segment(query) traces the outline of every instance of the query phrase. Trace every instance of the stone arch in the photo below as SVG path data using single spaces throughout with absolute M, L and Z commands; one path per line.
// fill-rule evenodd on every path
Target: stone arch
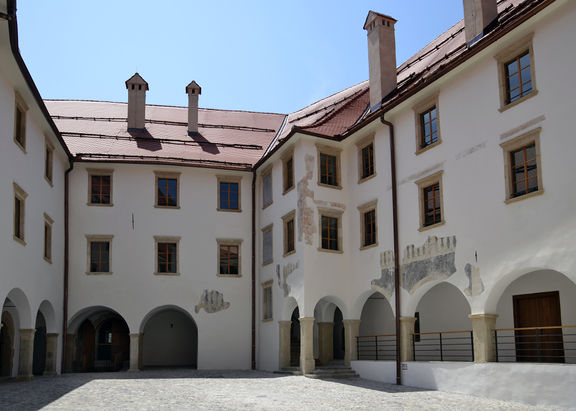
M 364 299 L 364 305 L 359 317 L 361 321 L 360 324 L 359 335 L 366 335 L 395 334 L 395 318 L 392 305 L 386 296 L 377 291 L 373 291 L 368 297 Z
M 349 312 L 348 308 L 341 298 L 335 296 L 330 295 L 322 297 L 318 300 L 314 307 L 314 313 L 319 313 L 324 318 L 330 319 L 334 312 L 336 308 L 340 309 L 344 318 L 348 318 Z
M 86 320 L 93 322 L 97 322 L 97 318 L 98 314 L 110 312 L 124 318 L 119 312 L 114 309 L 107 306 L 89 306 L 91 307 L 86 307 L 78 311 L 72 316 L 70 318 L 67 325 L 67 330 L 70 335 L 76 333 L 81 324 Z
M 298 301 L 293 297 L 289 297 L 284 300 L 280 321 L 290 321 L 293 313 L 295 309 L 300 307 L 299 306 Z
M 314 349 L 315 357 L 319 359 L 320 364 L 325 365 L 336 359 L 344 359 L 345 352 L 344 335 L 344 325 L 343 323 L 345 312 L 348 312 L 345 305 L 342 300 L 334 296 L 327 296 L 320 299 L 316 304 L 314 310 Z
M 56 316 L 55 311 L 52 304 L 48 300 L 44 300 L 40 305 L 38 309 L 38 312 L 42 313 L 45 321 L 47 333 L 57 333 L 59 332 L 57 324 L 57 320 Z
M 15 326 L 21 329 L 30 329 L 34 328 L 29 300 L 24 293 L 20 288 L 13 288 L 8 294 L 5 301 L 10 301 L 14 307 L 17 313 L 17 317 Z M 3 304 L 6 305 L 6 302 Z
M 352 318 L 360 318 L 362 312 L 368 299 L 372 297 L 376 293 L 381 296 L 385 299 L 394 313 L 395 296 L 390 297 L 382 293 L 378 290 L 373 289 L 369 289 L 360 294 L 356 299 L 351 309 L 350 316 Z
M 471 328 L 470 321 L 468 317 L 471 311 L 469 301 L 461 290 L 450 282 L 440 282 L 431 287 L 419 300 L 415 308 L 415 312 L 420 312 L 421 324 L 421 331 L 457 331 Z M 435 320 L 428 323 L 424 320 L 426 317 L 430 319 L 434 318 Z M 413 315 L 410 311 L 408 315 Z
M 33 353 L 32 374 L 38 376 L 43 375 L 46 367 L 47 341 L 47 322 L 41 310 L 38 310 L 36 317 L 33 348 Z
M 401 312 L 403 317 L 411 317 L 416 310 L 422 300 L 430 291 L 440 285 L 445 284 L 454 288 L 465 299 L 469 309 L 471 306 L 468 295 L 467 297 L 462 290 L 452 283 L 448 281 L 440 281 L 438 282 L 430 282 L 423 285 L 415 292 L 411 295 L 403 290 L 401 301 L 403 306 Z

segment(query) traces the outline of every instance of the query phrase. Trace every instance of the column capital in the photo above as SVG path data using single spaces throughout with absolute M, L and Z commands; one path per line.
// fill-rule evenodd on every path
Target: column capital
M 315 318 L 313 317 L 300 317 L 299 320 L 301 324 L 304 323 L 308 323 L 312 324 L 315 320 Z
M 349 324 L 349 325 L 360 324 L 361 320 L 359 319 L 345 319 L 342 321 L 344 325 Z
M 291 321 L 279 320 L 278 323 L 280 325 L 290 325 L 291 323 Z
M 416 320 L 416 318 L 414 317 L 400 317 L 400 321 L 403 323 L 410 323 L 410 322 L 414 323 Z
M 494 319 L 494 320 L 498 318 L 499 316 L 498 314 L 482 313 L 478 314 L 470 314 L 468 315 L 469 319 L 473 320 L 478 319 L 487 319 L 489 320 Z
M 47 337 L 56 338 L 59 336 L 59 333 L 46 333 L 46 335 Z

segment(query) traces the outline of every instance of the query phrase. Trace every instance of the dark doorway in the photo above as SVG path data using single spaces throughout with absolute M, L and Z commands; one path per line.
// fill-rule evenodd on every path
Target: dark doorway
M 95 347 L 95 330 L 93 324 L 89 320 L 85 320 L 81 325 L 78 332 L 78 339 L 79 349 L 78 351 L 81 355 L 79 367 L 74 367 L 76 371 L 87 372 L 94 371 Z
M 334 314 L 333 340 L 333 358 L 336 360 L 343 360 L 345 355 L 345 332 L 343 322 L 343 316 L 341 310 L 338 308 L 336 308 Z
M 561 326 L 560 298 L 558 291 L 538 293 L 513 296 L 514 328 Z M 515 331 L 516 360 L 520 362 L 564 362 L 564 353 L 562 329 L 558 329 L 519 330 Z
M 46 324 L 45 319 L 41 312 L 38 312 L 36 320 L 34 339 L 33 354 L 33 375 L 38 376 L 43 375 L 45 370 L 46 362 Z
M 299 309 L 296 307 L 293 312 L 291 317 L 290 340 L 290 366 L 295 367 L 300 367 L 300 350 L 301 346 L 300 337 Z
M 129 361 L 129 346 L 130 342 L 129 335 L 129 330 L 125 322 L 119 318 L 113 318 L 105 321 L 101 324 L 98 330 L 97 348 L 96 355 L 96 361 L 95 366 L 98 371 L 117 371 L 126 367 Z
M 13 348 L 14 326 L 11 315 L 7 312 L 3 312 L 1 322 L 2 322 L 2 326 L 0 330 L 0 377 L 7 377 L 11 376 L 12 368 Z

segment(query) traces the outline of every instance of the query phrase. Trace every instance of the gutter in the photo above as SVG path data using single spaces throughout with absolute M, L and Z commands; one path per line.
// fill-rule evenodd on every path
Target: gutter
M 251 323 L 251 338 L 252 342 L 251 347 L 251 369 L 256 370 L 256 220 L 255 222 L 256 216 L 256 170 L 253 171 L 251 201 L 252 199 L 251 222 L 251 236 L 252 240 L 251 257 L 252 262 L 251 273 L 251 287 L 252 303 L 251 312 L 252 316 Z
M 395 131 L 393 123 L 389 122 L 384 119 L 384 113 L 380 118 L 381 123 L 389 127 L 390 157 L 391 174 L 392 196 L 393 232 L 394 269 L 395 306 L 395 321 L 396 343 L 396 385 L 402 385 L 401 360 L 401 324 L 400 320 L 401 316 L 400 295 L 400 275 L 399 252 L 398 223 L 397 181 L 396 172 Z
M 65 196 L 64 200 L 65 208 L 64 206 L 65 213 L 64 226 L 65 230 L 64 253 L 64 281 L 63 304 L 62 340 L 61 374 L 65 368 L 67 345 L 68 296 L 69 290 L 69 174 L 72 170 L 74 166 L 73 160 L 69 162 L 69 167 L 65 172 Z

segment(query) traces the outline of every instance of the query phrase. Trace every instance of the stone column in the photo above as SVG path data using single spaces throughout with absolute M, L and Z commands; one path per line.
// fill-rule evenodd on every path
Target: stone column
M 319 360 L 321 365 L 326 365 L 334 359 L 333 340 L 333 331 L 334 325 L 332 322 L 328 323 L 322 322 L 323 323 L 318 322 L 318 342 Z
M 50 376 L 56 375 L 56 368 L 58 355 L 58 341 L 59 333 L 46 333 L 46 361 L 45 370 L 43 375 Z
M 278 321 L 279 327 L 279 369 L 290 367 L 291 358 L 290 335 L 291 321 Z
M 301 338 L 300 359 L 300 367 L 303 374 L 308 374 L 315 370 L 315 361 L 313 353 L 313 344 L 314 336 L 313 327 L 315 318 L 311 317 L 303 317 L 299 319 L 300 323 Z
M 478 363 L 493 362 L 496 360 L 496 356 L 494 340 L 494 331 L 498 314 L 472 314 L 468 316 L 472 322 L 474 349 L 474 362 Z
M 138 357 L 138 367 L 140 370 L 143 369 L 143 338 L 144 334 L 143 333 L 139 335 L 138 343 L 139 348 Z
M 413 346 L 413 342 L 412 340 L 414 331 L 414 327 L 416 319 L 415 317 L 400 317 L 400 339 L 401 337 L 400 346 L 401 344 L 400 357 L 402 362 L 414 360 Z
M 67 334 L 66 345 L 66 353 L 64 353 L 65 357 L 65 369 L 61 371 L 63 372 L 69 373 L 73 372 L 73 364 L 75 360 L 76 348 L 76 334 Z
M 357 340 L 356 338 L 359 334 L 360 319 L 352 319 L 350 320 L 343 320 L 344 329 L 345 333 L 345 355 L 344 359 L 346 365 L 350 365 L 350 361 L 357 360 Z
M 140 337 L 140 333 L 130 334 L 130 363 L 129 372 L 135 372 L 139 371 L 139 365 Z
M 18 379 L 23 380 L 30 380 L 32 379 L 34 339 L 35 329 L 20 329 L 19 363 L 18 370 Z

